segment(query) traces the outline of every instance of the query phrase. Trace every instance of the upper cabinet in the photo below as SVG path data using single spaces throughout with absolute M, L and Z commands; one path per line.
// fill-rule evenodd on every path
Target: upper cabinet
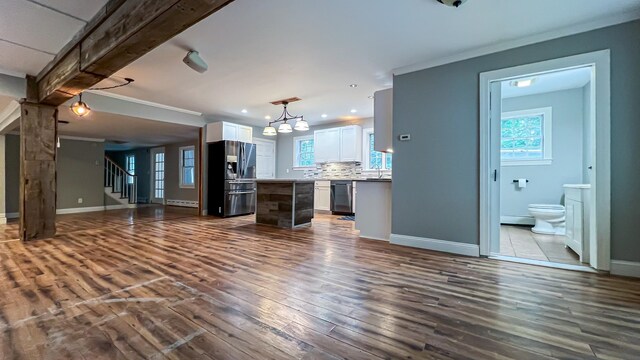
M 225 140 L 245 142 L 248 143 L 252 143 L 253 139 L 252 133 L 254 129 L 250 126 L 245 126 L 227 122 L 218 122 L 214 123 L 206 124 L 207 129 L 206 139 L 207 143 Z
M 393 152 L 393 129 L 392 125 L 393 115 L 393 88 L 379 91 L 374 93 L 374 150 L 381 152 Z
M 320 130 L 314 131 L 315 163 L 338 162 L 343 162 L 362 161 L 362 128 L 357 125 Z

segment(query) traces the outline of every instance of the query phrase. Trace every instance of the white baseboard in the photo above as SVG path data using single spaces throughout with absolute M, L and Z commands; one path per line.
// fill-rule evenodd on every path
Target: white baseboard
M 108 205 L 104 206 L 103 210 L 116 210 L 121 209 L 136 208 L 139 206 L 136 204 L 121 204 L 119 205 Z
M 611 260 L 610 269 L 610 273 L 614 275 L 627 276 L 632 277 L 636 277 L 640 278 L 640 262 L 635 262 L 619 260 Z
M 7 222 L 7 218 L 5 213 L 0 213 L 0 224 L 6 224 Z
M 166 200 L 165 204 L 169 206 L 175 206 L 184 207 L 197 208 L 198 206 L 198 201 L 180 200 L 173 200 L 167 199 L 169 200 Z
M 449 241 L 403 235 L 395 234 L 391 234 L 390 243 L 400 245 L 425 249 L 463 255 L 475 257 L 479 257 L 480 253 L 479 249 L 479 245 L 461 243 Z
M 501 224 L 523 225 L 535 225 L 535 220 L 533 217 L 527 216 L 500 216 L 500 220 Z
M 15 213 L 6 213 L 5 215 L 6 219 L 14 219 L 19 218 L 19 213 L 17 212 Z

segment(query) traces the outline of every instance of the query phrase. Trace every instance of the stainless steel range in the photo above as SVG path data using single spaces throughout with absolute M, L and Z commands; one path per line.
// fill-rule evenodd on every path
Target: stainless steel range
M 253 144 L 234 141 L 220 141 L 209 144 L 208 199 L 209 214 L 225 217 L 255 213 L 256 195 L 256 146 Z

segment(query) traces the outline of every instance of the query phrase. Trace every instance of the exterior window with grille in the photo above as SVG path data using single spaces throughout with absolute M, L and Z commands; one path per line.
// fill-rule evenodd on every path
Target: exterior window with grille
M 365 141 L 365 163 L 364 161 L 365 170 L 392 170 L 392 154 L 379 152 L 374 150 L 374 134 L 373 129 L 367 129 L 364 131 Z
M 134 175 L 135 175 L 135 155 L 131 154 L 130 155 L 126 155 L 126 170 L 129 174 Z M 127 183 L 129 184 L 133 184 L 133 177 L 131 176 L 127 176 Z
M 546 165 L 551 164 L 552 158 L 552 108 L 542 108 L 504 113 L 502 114 L 500 130 L 501 142 L 501 162 L 503 166 L 514 165 Z
M 302 136 L 300 137 L 294 137 L 294 168 L 306 168 L 315 166 L 314 145 L 314 136 Z
M 195 150 L 194 146 L 188 146 L 186 147 L 182 147 L 179 149 L 180 157 L 180 188 L 195 188 Z

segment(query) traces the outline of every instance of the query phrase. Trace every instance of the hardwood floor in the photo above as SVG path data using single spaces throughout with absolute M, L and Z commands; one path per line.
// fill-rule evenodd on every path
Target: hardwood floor
M 640 356 L 640 281 L 484 259 L 468 258 L 391 245 L 377 241 L 359 239 L 350 222 L 326 215 L 317 216 L 311 228 L 288 230 L 255 225 L 252 217 L 224 219 L 194 217 L 187 211 L 146 208 L 58 217 L 59 234 L 52 240 L 24 243 L 10 239 L 18 237 L 15 223 L 0 227 L 0 359 L 337 359 L 409 358 L 414 359 L 634 359 Z

